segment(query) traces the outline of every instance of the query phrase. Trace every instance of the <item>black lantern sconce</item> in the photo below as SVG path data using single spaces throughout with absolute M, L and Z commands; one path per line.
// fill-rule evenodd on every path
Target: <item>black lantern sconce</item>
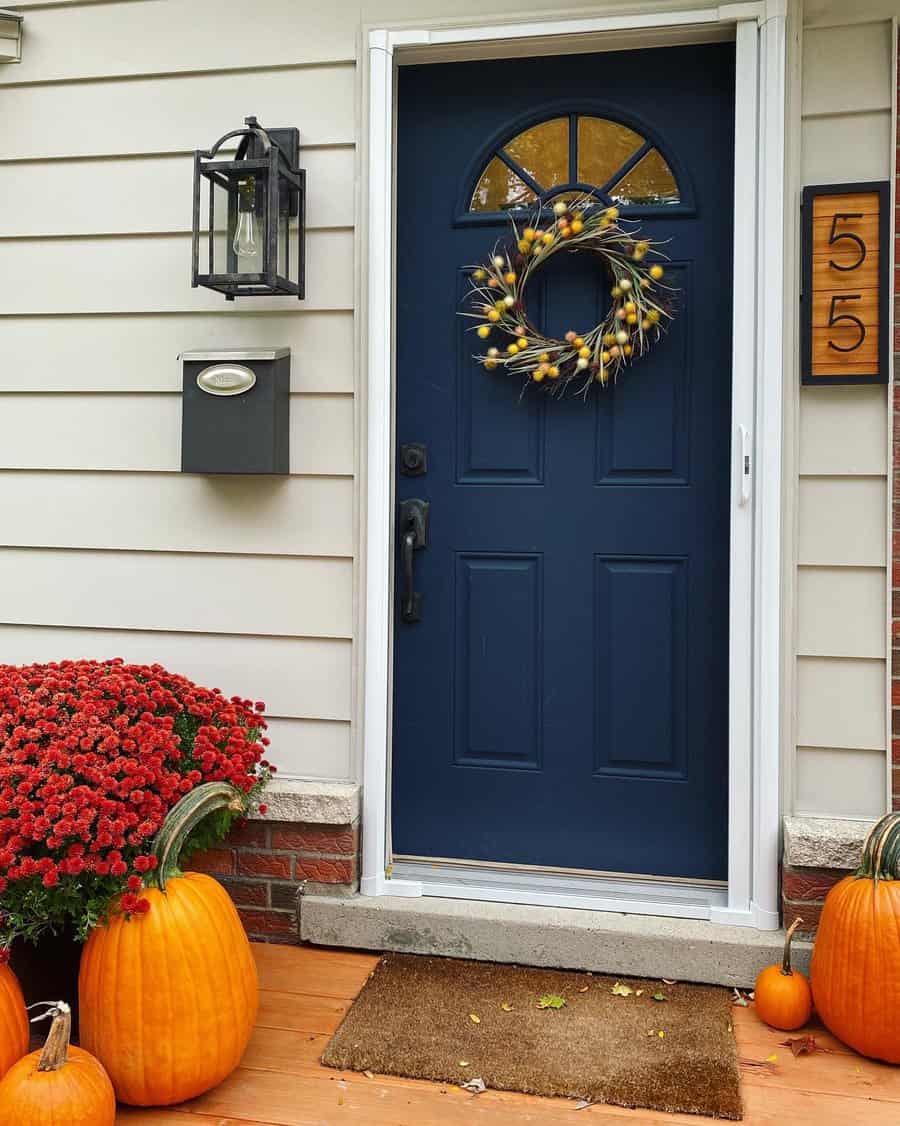
M 254 117 L 246 117 L 245 127 L 225 134 L 207 151 L 195 151 L 194 165 L 192 287 L 205 286 L 224 294 L 228 301 L 240 296 L 292 296 L 302 299 L 305 293 L 305 170 L 299 168 L 299 131 L 295 128 L 264 129 Z M 223 145 L 236 136 L 242 138 L 232 159 L 215 159 Z M 208 183 L 207 201 L 204 208 L 203 181 Z M 206 271 L 201 273 L 201 257 L 205 258 Z

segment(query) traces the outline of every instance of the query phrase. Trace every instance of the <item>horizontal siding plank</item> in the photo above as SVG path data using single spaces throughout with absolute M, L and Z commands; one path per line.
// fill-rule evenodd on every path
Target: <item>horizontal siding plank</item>
M 83 551 L 27 550 L 0 549 L 0 620 L 10 624 L 90 626 L 117 629 L 151 629 L 192 632 L 305 637 L 347 638 L 351 637 L 352 563 L 346 560 Z
M 59 240 L 8 240 L 0 243 L 0 312 L 4 314 L 38 314 L 192 312 L 220 310 L 226 298 L 207 288 L 191 289 L 191 239 L 185 235 Z M 301 302 L 283 297 L 252 299 L 256 311 L 273 310 L 283 312 L 289 300 L 298 309 L 351 309 L 353 304 L 353 232 L 345 230 L 307 232 L 307 298 Z
M 885 716 L 885 663 L 877 660 L 830 659 L 815 657 L 798 657 L 797 664 L 797 743 L 802 746 L 883 751 L 886 747 Z
M 886 654 L 886 575 L 882 568 L 829 568 L 801 567 L 798 571 L 798 629 L 797 652 L 802 655 L 842 657 L 884 658 Z
M 341 557 L 353 556 L 353 480 L 325 478 L 214 477 L 117 473 L 0 472 L 0 542 L 3 546 L 77 548 Z
M 351 644 L 348 640 L 260 637 L 142 631 L 0 625 L 0 663 L 19 664 L 75 659 L 108 659 L 116 656 L 133 663 L 158 663 L 203 685 L 220 688 L 226 696 L 236 695 L 266 702 L 268 713 L 281 717 L 349 721 L 351 712 Z
M 811 475 L 869 475 L 886 474 L 888 466 L 887 437 L 887 390 L 884 386 L 844 387 L 803 388 L 800 400 L 800 473 Z
M 291 390 L 306 393 L 339 393 L 353 391 L 353 314 L 303 311 L 293 306 L 285 312 L 258 314 L 249 306 L 223 302 L 216 313 L 155 316 L 84 316 L 4 318 L 0 332 L 0 391 L 53 392 L 131 391 L 180 392 L 183 378 L 177 357 L 182 351 L 229 347 L 238 348 L 284 346 L 292 348 Z M 73 357 L 89 357 L 88 362 L 73 362 Z
M 309 69 L 261 70 L 236 73 L 179 76 L 165 79 L 139 78 L 124 81 L 14 87 L 3 92 L 3 113 L 0 119 L 0 151 L 3 160 L 135 154 L 182 153 L 208 147 L 227 131 L 239 127 L 248 113 L 253 112 L 263 124 L 299 126 L 303 146 L 345 144 L 354 142 L 355 98 L 355 67 L 341 65 Z M 253 17 L 244 11 L 234 17 L 242 24 Z M 178 36 L 178 25 L 172 25 L 172 38 Z
M 44 82 L 84 76 L 110 76 L 219 69 L 259 65 L 310 64 L 355 60 L 356 18 L 337 18 L 332 6 L 306 4 L 300 13 L 295 0 L 254 0 L 252 13 L 234 0 L 173 0 L 145 3 L 117 3 L 112 16 L 107 5 L 45 8 L 27 15 L 28 47 L 20 67 L 0 69 L 0 85 L 25 82 Z
M 803 37 L 802 114 L 845 113 L 860 109 L 891 108 L 894 90 L 894 68 L 891 57 L 892 38 L 890 22 L 807 30 Z
M 889 176 L 892 165 L 891 112 L 887 110 L 841 116 L 830 116 L 803 120 L 801 132 L 801 163 L 802 183 L 809 184 L 856 182 L 884 179 Z M 837 83 L 838 89 L 843 90 L 843 84 Z
M 284 719 L 268 720 L 271 743 L 267 753 L 268 760 L 278 767 L 278 778 L 304 778 L 338 780 L 351 780 L 351 725 L 347 723 Z
M 0 237 L 73 236 L 190 232 L 192 219 L 191 200 L 194 161 L 189 155 L 68 161 L 63 171 L 55 162 L 0 164 L 0 198 L 7 202 L 0 216 Z M 353 226 L 354 214 L 355 151 L 353 147 L 304 151 L 300 162 L 307 172 L 307 229 Z M 102 205 L 98 205 L 97 182 L 103 183 Z
M 886 481 L 882 478 L 818 478 L 801 478 L 799 486 L 799 510 L 798 563 L 812 565 L 882 566 L 885 562 L 886 541 Z
M 798 747 L 796 756 L 794 810 L 797 815 L 811 815 L 823 817 L 871 818 L 879 816 L 887 810 L 885 753 L 878 751 L 850 750 L 830 748 Z
M 146 395 L 48 395 L 16 394 L 0 397 L 0 469 L 72 469 L 180 472 L 181 450 L 182 400 L 178 394 Z M 353 397 L 346 395 L 292 395 L 290 401 L 290 472 L 309 475 L 353 475 Z

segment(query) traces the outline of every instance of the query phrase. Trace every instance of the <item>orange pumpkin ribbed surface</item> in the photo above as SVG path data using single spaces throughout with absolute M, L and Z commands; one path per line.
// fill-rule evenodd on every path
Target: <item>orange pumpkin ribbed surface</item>
M 13 1066 L 0 1083 L 0 1126 L 114 1126 L 116 1114 L 115 1097 L 110 1080 L 99 1061 L 86 1051 L 69 1045 L 71 1016 L 69 1007 L 61 1001 L 54 1011 L 53 1024 L 44 1049 L 26 1056 Z
M 792 1031 L 799 1029 L 811 1018 L 812 1001 L 809 983 L 804 975 L 792 967 L 791 956 L 791 943 L 794 933 L 803 921 L 797 918 L 788 929 L 785 939 L 782 965 L 771 965 L 762 970 L 756 980 L 754 993 L 756 1014 L 768 1025 L 781 1030 Z
M 833 1034 L 861 1054 L 895 1064 L 900 1062 L 900 873 L 900 814 L 887 814 L 873 827 L 864 846 L 861 866 L 856 875 L 841 880 L 827 895 L 816 937 L 811 966 L 811 986 L 818 1015 Z
M 30 1034 L 29 1023 L 22 992 L 16 977 L 8 965 L 0 964 L 0 1079 L 19 1060 L 28 1052 Z
M 258 1000 L 257 969 L 242 925 L 229 896 L 213 878 L 197 873 L 171 876 L 170 860 L 192 827 L 206 815 L 234 799 L 235 790 L 223 783 L 209 783 L 191 792 L 172 809 L 157 839 L 159 887 L 143 892 L 151 910 L 129 918 L 117 913 L 91 934 L 82 954 L 79 984 L 81 1044 L 103 1061 L 120 1101 L 137 1106 L 167 1106 L 193 1098 L 222 1082 L 239 1064 L 255 1022 Z

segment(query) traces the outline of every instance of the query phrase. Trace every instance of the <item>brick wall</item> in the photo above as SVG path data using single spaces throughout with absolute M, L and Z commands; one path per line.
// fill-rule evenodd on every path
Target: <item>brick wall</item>
M 822 868 L 793 867 L 785 862 L 782 866 L 782 906 L 783 926 L 787 929 L 798 917 L 803 921 L 797 933 L 801 936 L 812 937 L 817 929 L 825 897 L 830 889 L 841 879 L 849 874 L 849 870 Z
M 893 401 L 892 534 L 892 773 L 893 808 L 900 811 L 900 388 L 896 379 L 892 389 Z M 895 154 L 895 218 L 894 333 L 895 377 L 900 363 L 900 274 L 900 126 L 898 126 Z M 900 106 L 900 51 L 898 51 L 897 68 L 897 98 Z
M 287 943 L 298 942 L 298 898 L 301 888 L 317 893 L 347 894 L 357 889 L 359 833 L 357 824 L 336 826 L 282 822 L 248 821 L 234 829 L 228 838 L 216 847 L 194 855 L 187 868 L 214 875 L 232 896 L 249 936 L 254 940 Z

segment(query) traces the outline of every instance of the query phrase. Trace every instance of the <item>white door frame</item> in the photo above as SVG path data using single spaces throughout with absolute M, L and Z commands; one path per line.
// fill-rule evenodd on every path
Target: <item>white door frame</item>
M 366 895 L 446 894 L 413 879 L 391 878 L 389 823 L 393 574 L 394 202 L 396 71 L 403 64 L 647 45 L 735 35 L 736 47 L 732 486 L 730 552 L 729 829 L 728 891 L 723 903 L 690 914 L 713 921 L 772 929 L 779 926 L 778 882 L 780 702 L 783 305 L 786 0 L 765 0 L 684 10 L 654 10 L 650 2 L 632 13 L 562 18 L 486 26 L 375 29 L 368 32 L 363 225 L 366 268 L 362 330 L 365 343 L 365 474 L 361 560 L 365 575 L 360 676 L 363 687 L 363 835 L 361 892 Z M 669 906 L 632 895 L 619 903 L 608 895 L 582 899 L 583 906 L 643 913 L 684 915 L 676 900 Z M 487 894 L 480 888 L 459 886 L 456 895 L 558 905 L 558 900 L 532 891 L 524 898 L 513 889 Z

